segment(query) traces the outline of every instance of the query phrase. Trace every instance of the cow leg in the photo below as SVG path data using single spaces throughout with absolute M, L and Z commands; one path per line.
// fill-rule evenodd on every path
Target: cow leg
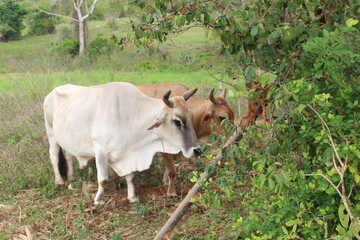
M 74 172 L 73 168 L 72 155 L 66 152 L 65 153 L 65 157 L 67 164 L 67 177 L 68 181 L 73 181 L 74 179 Z
M 103 193 L 108 179 L 108 162 L 107 155 L 105 154 L 100 153 L 96 153 L 95 159 L 97 171 L 98 189 L 98 190 L 95 197 L 94 204 L 97 205 L 101 204 L 105 204 Z
M 165 164 L 165 168 L 166 168 L 163 179 L 164 183 L 164 185 L 167 185 L 167 196 L 170 197 L 177 197 L 177 196 L 174 183 L 174 179 L 176 175 L 176 172 L 174 160 L 174 155 L 168 154 L 163 154 L 163 156 Z
M 49 153 L 55 176 L 55 184 L 59 185 L 63 185 L 64 183 L 59 170 L 59 158 L 60 146 L 54 141 L 50 141 L 49 139 L 50 144 Z
M 136 197 L 135 192 L 135 187 L 132 181 L 134 177 L 134 173 L 131 173 L 125 176 L 127 184 L 128 192 L 128 200 L 132 203 L 139 201 L 138 197 Z

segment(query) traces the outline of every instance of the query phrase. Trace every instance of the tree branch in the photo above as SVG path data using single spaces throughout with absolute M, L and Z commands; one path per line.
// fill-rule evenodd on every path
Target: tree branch
M 316 110 L 309 104 L 307 104 L 318 116 L 320 119 L 323 125 L 327 129 L 328 133 L 327 135 L 331 143 L 331 145 L 334 151 L 333 155 L 333 162 L 336 169 L 340 177 L 340 180 L 338 186 L 334 186 L 336 185 L 326 176 L 322 174 L 305 174 L 305 176 L 321 176 L 333 186 L 342 200 L 342 202 L 350 219 L 351 224 L 353 228 L 355 237 L 359 240 L 360 240 L 360 237 L 359 232 L 357 228 L 357 224 L 354 217 L 350 207 L 347 201 L 345 185 L 344 177 L 347 167 L 347 159 L 348 157 L 346 156 L 345 164 L 342 162 L 335 146 L 330 130 L 328 126 L 324 120 Z M 336 159 L 338 160 L 341 165 L 341 172 L 336 163 L 335 157 L 334 155 L 336 155 Z M 341 187 L 341 192 L 339 189 L 340 185 Z M 348 146 L 348 141 L 346 141 L 346 142 Z
M 93 12 L 95 8 L 95 6 L 99 0 L 94 0 L 93 4 L 92 4 L 88 13 L 89 14 L 87 14 L 84 16 L 83 17 L 84 20 L 90 16 Z
M 78 20 L 68 16 L 63 15 L 50 12 L 44 10 L 37 6 L 38 5 L 34 2 L 36 1 L 33 1 L 35 8 L 39 10 L 39 11 L 44 13 L 50 15 L 56 16 L 69 19 L 72 21 L 78 22 Z

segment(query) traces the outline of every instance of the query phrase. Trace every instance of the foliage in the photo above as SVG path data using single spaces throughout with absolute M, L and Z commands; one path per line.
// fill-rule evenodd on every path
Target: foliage
M 38 13 L 35 13 L 28 16 L 29 26 L 28 35 L 41 35 L 50 34 L 55 32 L 55 24 L 54 17 L 49 15 L 42 12 Z
M 291 238 L 312 239 L 321 238 L 350 239 L 359 238 L 360 196 L 358 189 L 360 182 L 359 169 L 360 147 L 359 138 L 360 122 L 358 97 L 360 93 L 359 81 L 360 57 L 359 24 L 357 19 L 360 3 L 344 1 L 279 1 L 245 2 L 242 6 L 234 7 L 232 2 L 208 1 L 180 2 L 156 1 L 154 5 L 138 0 L 138 6 L 151 11 L 135 23 L 133 35 L 126 36 L 137 46 L 148 48 L 150 54 L 154 51 L 153 43 L 166 41 L 171 33 L 178 33 L 188 29 L 195 23 L 201 24 L 208 29 L 208 35 L 222 40 L 224 60 L 240 71 L 245 77 L 248 89 L 247 98 L 256 100 L 259 96 L 252 88 L 259 82 L 263 88 L 268 87 L 267 99 L 271 123 L 256 127 L 250 127 L 238 145 L 224 152 L 228 161 L 223 170 L 219 170 L 217 182 L 199 199 L 199 203 L 209 209 L 208 214 L 218 215 L 220 211 L 228 210 L 224 217 L 224 234 L 236 238 L 267 239 L 287 239 Z M 243 94 L 234 83 L 234 89 L 239 96 Z M 288 114 L 290 118 L 281 118 Z M 266 75 L 275 77 L 262 77 Z
M 27 12 L 26 11 L 25 9 L 21 8 L 19 4 L 18 4 L 13 0 L 5 0 L 0 6 L 0 41 L 7 41 L 16 40 L 20 38 L 21 34 L 21 30 L 24 29 L 24 25 L 23 25 L 22 21 Z
M 79 40 L 75 38 L 70 38 L 72 39 L 66 39 L 58 45 L 54 47 L 54 51 L 58 52 L 62 54 L 68 54 L 72 56 L 74 56 L 78 55 L 79 47 Z
M 107 39 L 99 37 L 90 42 L 90 43 L 86 51 L 86 55 L 90 60 L 94 60 L 100 55 L 109 55 L 112 51 L 114 49 L 114 45 Z
M 105 13 L 106 9 L 105 8 L 100 6 L 99 4 L 94 10 L 94 11 L 90 16 L 88 20 L 90 21 L 93 20 L 103 20 L 105 17 Z

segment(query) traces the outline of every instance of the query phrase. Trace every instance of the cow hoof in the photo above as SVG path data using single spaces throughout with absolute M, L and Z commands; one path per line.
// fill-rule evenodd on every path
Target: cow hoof
M 137 197 L 131 197 L 133 198 L 128 198 L 129 202 L 131 203 L 135 203 L 139 202 L 139 198 Z
M 102 199 L 103 200 L 98 200 L 100 201 L 96 200 L 94 201 L 94 205 L 104 205 L 105 203 L 106 202 Z
M 61 187 L 65 184 L 63 180 L 64 179 L 56 179 L 55 182 L 56 185 L 60 187 Z

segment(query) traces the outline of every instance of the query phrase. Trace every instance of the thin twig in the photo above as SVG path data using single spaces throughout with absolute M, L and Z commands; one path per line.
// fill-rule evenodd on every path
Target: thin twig
M 331 143 L 333 149 L 335 153 L 337 160 L 338 160 L 342 167 L 344 167 L 344 163 L 342 162 L 340 157 L 336 148 L 333 140 L 332 135 L 328 126 L 324 120 L 318 112 L 309 104 L 306 105 L 309 106 L 318 116 L 327 130 L 328 132 L 328 137 Z
M 79 22 L 77 19 L 67 16 L 63 15 L 50 12 L 44 10 L 37 6 L 37 5 L 34 0 L 33 1 L 33 3 L 35 7 L 36 8 L 41 12 L 42 12 L 46 14 L 60 17 L 65 18 L 66 18 L 72 21 Z

